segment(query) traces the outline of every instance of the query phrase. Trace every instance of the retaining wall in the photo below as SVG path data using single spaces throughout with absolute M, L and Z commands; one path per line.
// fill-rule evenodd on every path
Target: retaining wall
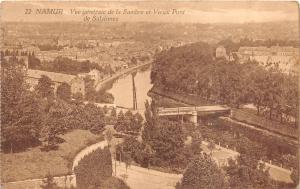
M 10 182 L 1 184 L 1 188 L 8 189 L 39 189 L 43 188 L 41 187 L 44 183 L 42 182 L 46 179 L 45 178 L 43 179 L 31 179 L 20 181 Z M 68 188 L 75 187 L 76 187 L 76 175 L 74 174 L 70 175 L 69 175 L 57 177 L 53 177 L 54 182 L 60 187 L 70 189 Z

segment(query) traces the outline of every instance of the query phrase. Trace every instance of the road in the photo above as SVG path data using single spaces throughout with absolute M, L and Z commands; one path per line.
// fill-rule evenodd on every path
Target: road
M 290 176 L 292 172 L 290 170 L 282 168 L 278 166 L 273 165 L 265 162 L 263 162 L 269 170 L 270 177 L 275 180 L 284 182 L 288 183 L 292 183 L 293 182 Z M 225 163 L 226 163 L 227 159 L 231 158 L 235 159 L 239 154 L 238 152 L 216 145 L 216 149 L 212 151 L 212 157 L 216 160 L 219 165 Z M 202 146 L 201 146 L 203 150 L 207 153 L 209 153 L 209 151 L 207 147 L 208 143 L 207 142 L 203 142 Z
M 117 177 L 121 178 L 128 184 L 131 189 L 174 189 L 177 182 L 181 180 L 182 176 L 181 174 L 171 174 L 132 165 L 126 170 L 125 163 L 116 162 L 117 173 Z M 220 164 L 225 163 L 228 158 L 235 158 L 239 153 L 235 151 L 225 148 L 216 145 L 216 149 L 212 151 L 212 155 L 219 165 Z M 291 171 L 272 165 L 266 163 L 266 166 L 270 168 L 269 172 L 271 177 L 276 180 L 287 182 L 292 182 L 290 177 Z M 84 155 L 90 154 L 93 150 L 107 146 L 107 141 L 103 141 L 96 144 L 90 146 L 86 148 L 79 153 L 74 160 L 73 164 L 73 168 L 77 165 Z M 207 147 L 208 143 L 203 142 L 202 147 L 204 151 L 208 153 L 210 152 Z M 122 140 L 114 138 L 112 142 L 116 144 L 122 142 Z M 105 130 L 112 129 L 112 126 L 107 126 Z M 113 172 L 114 170 L 114 161 L 113 159 Z
M 117 177 L 118 177 L 124 180 L 128 184 L 131 189 L 174 189 L 177 182 L 181 180 L 182 175 L 180 174 L 173 174 L 165 173 L 153 170 L 150 170 L 146 168 L 142 168 L 137 166 L 133 166 L 133 165 L 128 168 L 126 173 L 126 170 L 125 165 L 126 164 L 117 162 Z M 128 175 L 126 179 L 124 179 L 124 175 Z

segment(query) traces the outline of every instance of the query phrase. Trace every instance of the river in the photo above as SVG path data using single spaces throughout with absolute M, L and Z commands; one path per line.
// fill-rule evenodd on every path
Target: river
M 107 91 L 112 94 L 114 97 L 114 103 L 118 106 L 128 108 L 132 108 L 133 106 L 133 93 L 132 78 L 131 74 L 128 74 L 116 80 L 113 85 L 111 89 Z M 151 83 L 150 76 L 151 68 L 149 68 L 145 70 L 138 70 L 138 71 L 135 77 L 136 94 L 137 98 L 137 105 L 139 112 L 143 112 L 145 108 L 145 104 L 146 100 L 152 101 L 151 100 L 151 98 L 147 95 L 148 91 L 152 88 L 153 85 Z

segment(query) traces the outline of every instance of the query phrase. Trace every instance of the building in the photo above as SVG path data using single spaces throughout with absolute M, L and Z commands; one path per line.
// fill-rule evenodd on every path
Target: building
M 72 94 L 79 93 L 81 93 L 84 97 L 85 93 L 85 86 L 84 79 L 81 77 L 73 75 L 64 74 L 60 73 L 50 72 L 45 71 L 28 69 L 27 72 L 27 76 L 26 80 L 29 84 L 31 87 L 32 90 L 34 86 L 38 84 L 38 81 L 43 75 L 48 77 L 53 81 L 54 85 L 55 94 L 58 86 L 65 82 L 71 86 L 71 90 Z
M 226 50 L 223 46 L 220 46 L 216 48 L 216 58 L 218 58 L 225 57 L 226 59 L 227 55 Z
M 283 57 L 299 57 L 299 49 L 297 48 L 291 47 L 287 47 L 273 46 L 269 48 L 267 47 L 240 47 L 238 51 L 238 55 L 243 58 L 244 57 L 251 57 L 249 56 L 257 57 L 261 56 L 270 57 L 274 56 Z
M 83 78 L 76 76 L 75 78 L 70 81 L 71 90 L 72 94 L 80 93 L 81 94 L 84 96 L 85 94 L 85 82 Z
M 91 70 L 88 74 L 91 78 L 92 79 L 96 81 L 94 82 L 99 82 L 100 81 L 102 77 L 101 78 L 101 74 L 98 70 L 95 69 Z
M 123 63 L 125 64 L 122 64 L 122 68 L 124 69 L 128 69 L 129 67 L 127 63 Z
M 82 73 L 78 74 L 78 77 L 83 78 L 88 77 L 93 80 L 95 81 L 95 86 L 98 82 L 102 81 L 101 80 L 104 76 L 105 75 L 101 74 L 99 70 L 95 69 L 91 70 L 90 72 L 86 73 Z
M 297 68 L 299 64 L 299 50 L 298 48 L 290 47 L 283 47 L 276 45 L 278 46 L 273 46 L 269 48 L 267 47 L 240 47 L 238 51 L 236 54 L 239 59 L 240 63 L 244 63 L 247 61 L 255 61 L 264 66 L 269 66 L 267 67 L 278 65 L 279 68 L 282 72 L 287 73 L 293 73 L 297 70 L 294 69 Z

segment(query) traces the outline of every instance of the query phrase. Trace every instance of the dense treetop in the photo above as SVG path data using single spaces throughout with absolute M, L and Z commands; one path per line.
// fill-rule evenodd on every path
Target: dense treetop
M 251 103 L 256 106 L 258 114 L 267 112 L 270 119 L 274 117 L 279 117 L 282 122 L 284 115 L 289 115 L 296 116 L 298 104 L 297 100 L 298 96 L 297 86 L 298 82 L 296 75 L 288 75 L 283 73 L 276 67 L 269 68 L 267 69 L 256 62 L 251 61 L 241 64 L 237 60 L 229 62 L 221 58 L 214 58 L 212 47 L 205 43 L 200 42 L 164 51 L 156 55 L 151 74 L 151 80 L 155 87 L 160 89 L 178 93 L 194 94 L 204 99 L 209 102 L 219 104 L 225 104 L 239 108 L 241 105 Z

